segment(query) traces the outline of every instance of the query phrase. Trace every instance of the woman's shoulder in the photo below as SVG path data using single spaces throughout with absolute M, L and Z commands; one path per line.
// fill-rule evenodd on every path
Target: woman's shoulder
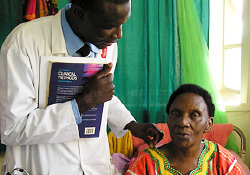
M 217 162 L 217 168 L 219 169 L 223 169 L 223 171 L 231 170 L 231 173 L 234 173 L 243 174 L 244 165 L 243 161 L 239 161 L 240 157 L 230 151 L 221 145 L 211 141 L 207 141 L 208 144 L 211 145 L 215 145 L 216 149 L 216 154 L 213 161 L 216 162 Z M 249 171 L 248 168 L 244 170 L 245 175 L 249 173 L 246 171 Z

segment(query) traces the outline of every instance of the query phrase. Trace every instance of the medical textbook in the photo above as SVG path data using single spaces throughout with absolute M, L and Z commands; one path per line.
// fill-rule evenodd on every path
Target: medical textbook
M 39 98 L 39 108 L 44 108 L 49 105 L 56 103 L 62 103 L 76 98 L 81 95 L 85 83 L 94 75 L 103 68 L 103 64 L 107 64 L 107 59 L 99 58 L 73 57 L 41 57 L 40 68 L 40 75 Z M 79 134 L 80 138 L 86 138 L 99 137 L 99 134 L 102 116 L 104 104 L 102 103 L 85 112 L 81 113 L 82 121 L 79 125 L 78 123 Z

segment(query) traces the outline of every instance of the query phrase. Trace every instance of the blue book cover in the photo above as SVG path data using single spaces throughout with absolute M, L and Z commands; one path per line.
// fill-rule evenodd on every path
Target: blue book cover
M 72 63 L 54 62 L 50 62 L 49 69 L 50 74 L 48 78 L 49 84 L 47 95 L 48 97 L 47 105 L 65 102 L 76 98 L 81 95 L 82 91 L 83 91 L 84 85 L 88 80 L 90 78 L 100 70 L 103 68 L 103 64 L 94 64 Z M 99 134 L 102 116 L 103 108 L 104 104 L 100 104 L 95 106 L 91 109 L 81 114 L 82 119 L 82 123 L 78 124 L 80 138 L 86 138 L 99 137 Z

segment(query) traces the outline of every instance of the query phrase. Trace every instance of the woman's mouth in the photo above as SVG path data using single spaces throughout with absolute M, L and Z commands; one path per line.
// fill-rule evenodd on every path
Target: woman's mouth
M 176 135 L 180 138 L 184 139 L 188 139 L 190 136 L 189 134 L 180 132 L 181 133 L 176 133 Z

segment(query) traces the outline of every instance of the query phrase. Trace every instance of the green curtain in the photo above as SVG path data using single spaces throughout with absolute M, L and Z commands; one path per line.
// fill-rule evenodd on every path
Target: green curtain
M 138 122 L 152 122 L 157 123 L 166 121 L 166 115 L 165 108 L 170 95 L 183 81 L 181 73 L 181 68 L 179 50 L 179 45 L 177 28 L 176 7 L 176 1 L 157 0 L 151 1 L 138 0 L 136 1 L 132 1 L 132 10 L 130 19 L 123 25 L 123 38 L 117 42 L 119 49 L 117 69 L 116 69 L 114 82 L 116 86 L 115 93 L 121 100 L 136 118 Z
M 65 7 L 65 5 L 71 2 L 71 0 L 57 0 L 58 6 L 58 10 L 59 10 Z
M 205 40 L 207 44 L 208 47 L 209 45 L 209 0 L 194 0 L 197 12 L 197 14 L 199 18 L 200 22 L 202 26 L 202 30 L 204 35 Z
M 1 46 L 6 37 L 14 27 L 22 22 L 22 13 L 23 15 L 22 8 L 22 1 L 18 0 L 1 0 L 0 5 L 0 26 L 1 24 L 0 33 L 0 44 Z

